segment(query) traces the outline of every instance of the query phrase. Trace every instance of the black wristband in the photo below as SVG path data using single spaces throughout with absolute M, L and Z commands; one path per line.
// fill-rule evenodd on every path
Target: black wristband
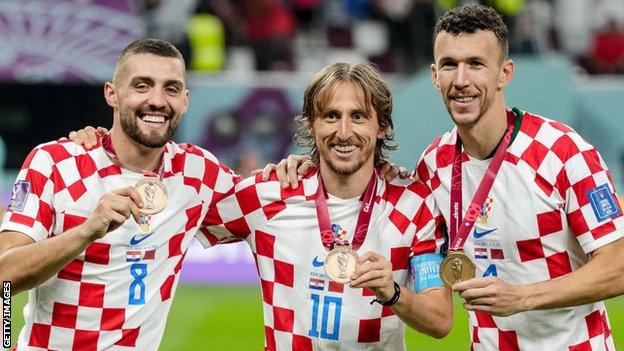
M 389 300 L 384 302 L 376 298 L 370 303 L 371 305 L 376 302 L 384 306 L 391 306 L 395 304 L 399 300 L 400 296 L 401 289 L 398 283 L 394 282 L 394 289 L 395 291 L 393 296 Z

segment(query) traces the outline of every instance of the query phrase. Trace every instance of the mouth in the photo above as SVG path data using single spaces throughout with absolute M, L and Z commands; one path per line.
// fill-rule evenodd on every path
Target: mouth
M 477 99 L 477 95 L 452 95 L 451 97 L 450 95 L 450 100 L 455 103 L 462 105 L 468 105 Z
M 332 146 L 332 149 L 339 158 L 347 158 L 351 156 L 355 151 L 358 147 L 355 145 L 340 145 L 336 144 Z
M 170 118 L 166 115 L 159 114 L 141 113 L 137 116 L 143 123 L 153 129 L 159 129 L 165 126 Z

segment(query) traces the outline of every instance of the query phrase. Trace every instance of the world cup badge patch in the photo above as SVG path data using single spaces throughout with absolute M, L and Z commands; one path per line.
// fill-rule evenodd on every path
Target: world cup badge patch
M 482 206 L 481 211 L 479 214 L 479 222 L 483 224 L 487 223 L 490 211 L 491 211 L 494 199 L 492 197 L 488 196 L 484 202 Z
M 9 209 L 15 212 L 20 212 L 24 210 L 31 188 L 31 182 L 24 180 L 20 180 L 15 183 L 13 187 L 12 193 L 9 206 Z
M 587 192 L 588 198 L 597 219 L 600 222 L 607 219 L 621 214 L 620 208 L 614 195 L 610 190 L 607 184 L 603 184 Z

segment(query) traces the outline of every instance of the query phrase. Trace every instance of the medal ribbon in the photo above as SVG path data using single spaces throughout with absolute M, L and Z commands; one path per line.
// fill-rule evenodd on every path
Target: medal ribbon
M 143 170 L 137 168 L 133 168 L 123 164 L 117 157 L 112 142 L 111 134 L 109 133 L 103 137 L 101 141 L 103 149 L 107 155 L 115 165 L 125 168 L 136 173 L 139 173 L 146 177 L 155 177 L 162 181 L 162 179 L 164 168 L 164 164 L 162 158 L 157 171 L 156 172 Z
M 375 171 L 374 171 L 364 193 L 363 202 L 359 211 L 358 219 L 356 225 L 352 245 L 353 250 L 357 250 L 362 244 L 367 234 L 373 209 L 378 177 Z M 331 221 L 327 205 L 322 179 L 319 170 L 318 179 L 318 185 L 315 200 L 315 204 L 320 235 L 324 246 L 328 250 L 333 250 L 335 242 L 333 234 Z
M 510 143 L 514 127 L 514 119 L 513 114 L 508 114 L 508 128 L 491 161 L 475 193 L 467 211 L 460 225 L 460 217 L 462 213 L 462 147 L 461 140 L 458 133 L 457 134 L 452 172 L 450 200 L 450 243 L 449 250 L 454 251 L 462 249 L 469 234 L 472 229 L 477 218 L 481 211 L 482 205 L 491 189 L 494 181 L 501 166 L 508 147 Z

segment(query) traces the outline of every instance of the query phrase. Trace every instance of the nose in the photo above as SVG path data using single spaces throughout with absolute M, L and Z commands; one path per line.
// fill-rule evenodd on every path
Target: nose
M 469 79 L 469 73 L 467 67 L 463 64 L 459 64 L 456 71 L 456 75 L 454 81 L 453 79 L 453 84 L 456 89 L 460 90 L 464 88 L 469 85 L 470 80 Z
M 345 141 L 350 138 L 350 137 L 352 133 L 352 124 L 351 119 L 347 116 L 343 116 L 340 120 L 338 127 L 337 133 L 336 134 L 337 138 L 342 141 Z
M 147 103 L 150 107 L 151 108 L 155 110 L 159 110 L 165 107 L 166 105 L 166 99 L 164 91 L 163 91 L 159 89 L 153 89 L 151 93 L 148 98 Z

